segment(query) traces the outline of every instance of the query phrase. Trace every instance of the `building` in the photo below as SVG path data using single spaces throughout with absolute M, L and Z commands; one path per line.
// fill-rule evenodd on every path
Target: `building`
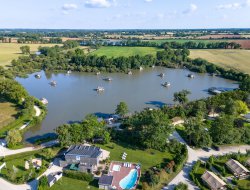
M 203 177 L 201 177 L 204 183 L 212 190 L 222 190 L 226 189 L 226 183 L 216 175 L 213 172 L 207 171 L 201 176 Z
M 64 156 L 65 160 L 60 161 L 60 166 L 63 167 L 69 166 L 70 168 L 71 169 L 83 172 L 87 172 L 92 173 L 98 169 L 100 159 L 102 159 L 103 155 L 103 153 L 101 149 L 99 147 L 82 145 L 72 145 L 67 151 Z
M 226 164 L 226 165 L 230 171 L 234 174 L 235 177 L 239 179 L 245 179 L 249 177 L 250 175 L 250 171 L 245 167 L 237 161 L 233 159 L 231 159 L 227 161 Z
M 53 174 L 49 174 L 47 178 L 48 178 L 48 183 L 49 187 L 53 186 L 61 177 L 62 179 L 62 172 L 60 172 Z
M 99 189 L 103 189 L 108 190 L 112 188 L 111 184 L 112 186 L 113 176 L 107 175 L 102 175 L 99 180 L 98 182 L 99 188 Z

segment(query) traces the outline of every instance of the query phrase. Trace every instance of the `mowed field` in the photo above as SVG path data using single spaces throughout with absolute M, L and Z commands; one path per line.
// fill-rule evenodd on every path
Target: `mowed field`
M 15 120 L 15 114 L 17 114 L 18 110 L 14 104 L 10 103 L 0 99 L 0 129 L 4 126 L 8 125 L 10 123 Z
M 100 56 L 106 55 L 108 57 L 116 57 L 123 56 L 127 57 L 137 55 L 141 55 L 141 56 L 150 54 L 155 56 L 157 51 L 160 51 L 161 49 L 153 47 L 103 47 L 97 50 L 92 52 L 91 54 L 94 54 Z
M 10 64 L 12 60 L 17 58 L 18 56 L 22 55 L 20 49 L 20 47 L 26 45 L 30 46 L 30 48 L 32 52 L 37 51 L 38 47 L 41 46 L 48 46 L 50 47 L 56 45 L 54 44 L 26 44 L 8 43 L 0 43 L 0 66 L 5 66 Z
M 230 69 L 230 68 L 250 74 L 250 50 L 190 50 L 190 57 L 193 58 L 202 58 L 207 60 L 210 62 L 222 67 Z

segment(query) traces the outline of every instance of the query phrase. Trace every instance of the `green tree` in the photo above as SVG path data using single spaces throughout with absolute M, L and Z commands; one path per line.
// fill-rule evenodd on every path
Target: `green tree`
M 49 189 L 48 182 L 48 180 L 46 176 L 45 175 L 43 176 L 39 179 L 38 186 L 38 190 L 45 190 Z
M 187 90 L 182 90 L 182 91 L 174 93 L 174 100 L 175 102 L 179 102 L 181 104 L 186 104 L 188 101 L 188 97 L 187 97 L 190 93 L 191 95 L 191 92 Z
M 181 182 L 179 183 L 175 186 L 174 190 L 188 190 L 188 185 Z
M 22 136 L 20 131 L 18 130 L 12 129 L 14 130 L 10 130 L 7 135 L 6 138 L 7 143 L 9 147 L 13 147 L 15 146 L 22 141 Z
M 126 103 L 124 102 L 120 102 L 117 106 L 116 111 L 115 109 L 115 113 L 120 115 L 123 116 L 127 113 L 128 113 L 128 107 Z
M 247 78 L 240 83 L 239 87 L 241 90 L 250 92 L 250 77 Z
M 20 49 L 23 55 L 24 54 L 30 54 L 30 47 L 28 46 L 21 46 Z
M 248 107 L 246 103 L 240 100 L 236 100 L 234 103 L 235 109 L 238 114 L 246 114 L 248 111 Z

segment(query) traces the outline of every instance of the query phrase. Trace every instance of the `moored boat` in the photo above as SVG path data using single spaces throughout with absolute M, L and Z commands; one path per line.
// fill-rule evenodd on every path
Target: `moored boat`
M 56 81 L 52 80 L 50 83 L 51 86 L 56 86 L 57 85 Z
M 195 76 L 192 74 L 188 74 L 189 79 L 190 78 L 194 78 Z
M 105 81 L 111 82 L 112 80 L 112 78 L 108 77 L 103 79 Z
M 167 87 L 168 87 L 172 84 L 170 82 L 166 82 L 162 84 L 162 86 Z
M 98 86 L 95 90 L 98 92 L 103 92 L 105 90 L 104 87 Z
M 41 77 L 41 75 L 39 74 L 35 74 L 35 78 L 40 79 Z

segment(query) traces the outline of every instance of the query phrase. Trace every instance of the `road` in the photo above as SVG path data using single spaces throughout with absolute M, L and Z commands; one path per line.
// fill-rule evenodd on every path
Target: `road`
M 190 147 L 187 144 L 177 132 L 174 132 L 171 138 L 175 138 L 176 139 L 180 142 L 187 145 L 188 150 L 188 159 L 186 164 L 183 168 L 181 172 L 165 187 L 163 189 L 169 190 L 173 190 L 176 184 L 180 182 L 182 182 L 188 185 L 189 190 L 195 190 L 199 189 L 191 180 L 189 176 L 190 171 L 191 171 L 193 166 L 196 162 L 198 160 L 207 160 L 210 156 L 215 155 L 215 156 L 230 153 L 236 153 L 240 151 L 241 152 L 245 154 L 246 150 L 250 150 L 250 145 L 232 146 L 230 146 L 220 147 L 220 151 L 211 150 L 207 152 L 201 149 L 193 149 Z

